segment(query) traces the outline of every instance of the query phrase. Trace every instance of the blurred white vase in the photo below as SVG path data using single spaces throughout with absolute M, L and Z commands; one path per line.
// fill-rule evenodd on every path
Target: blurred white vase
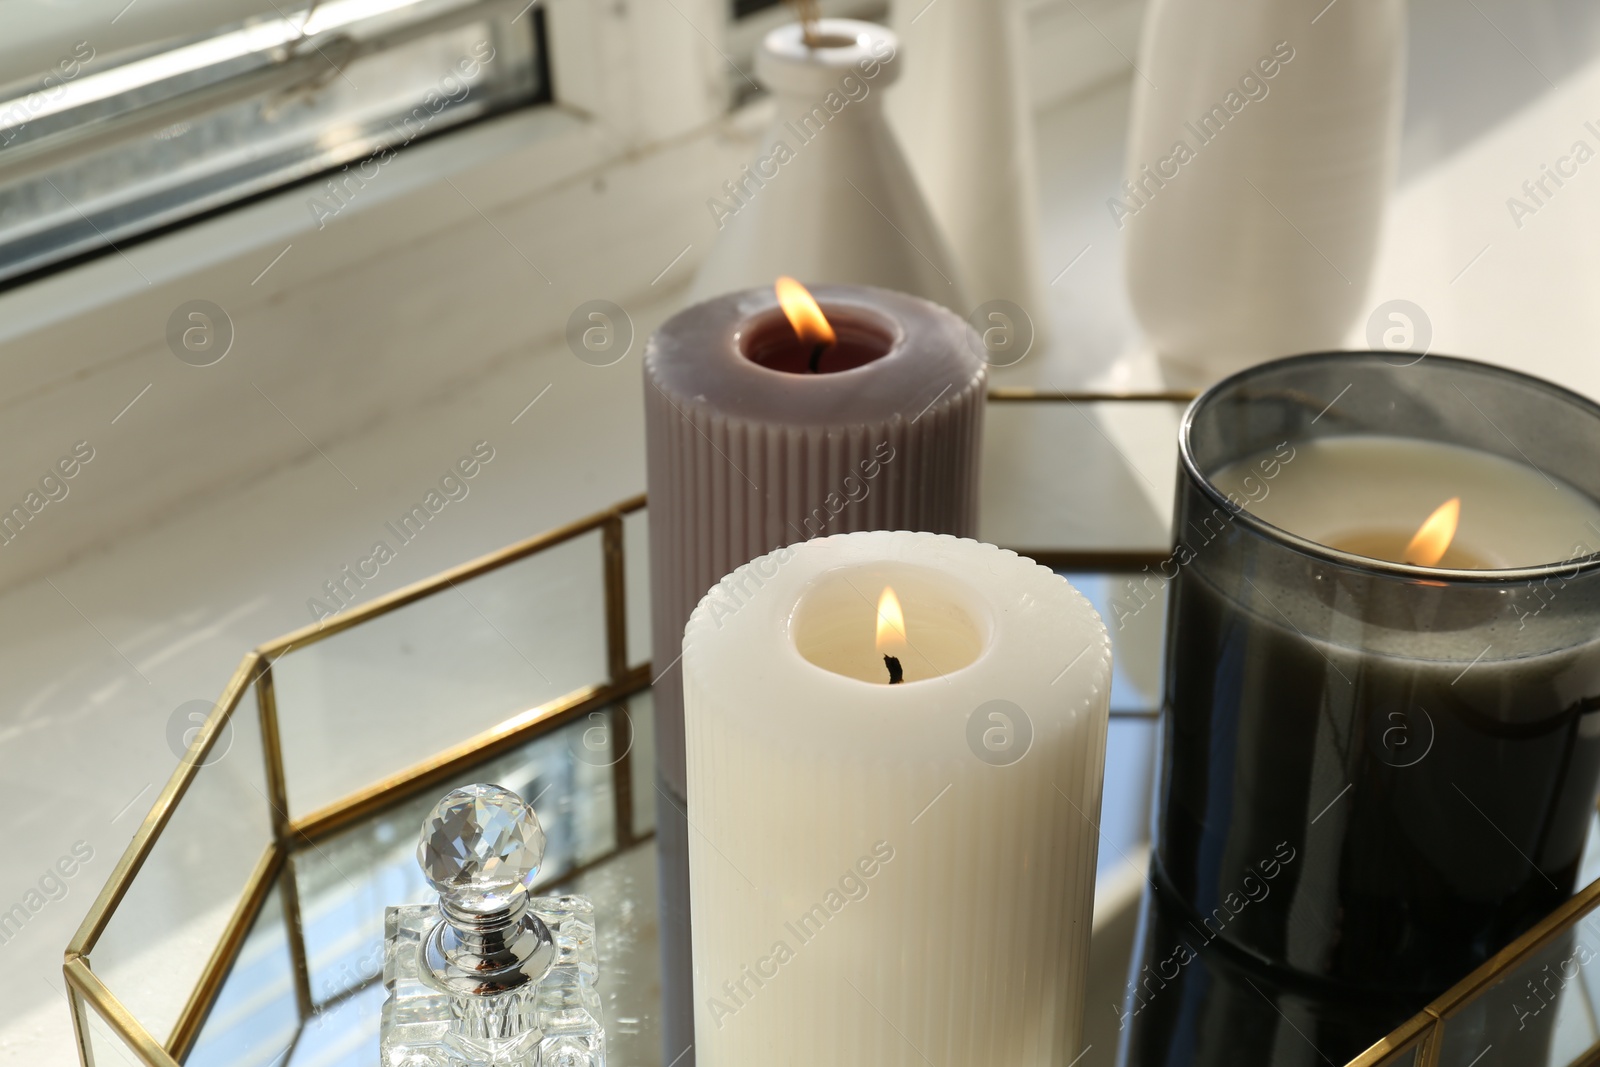
M 1033 321 L 1035 345 L 1041 342 L 1048 321 L 1038 246 L 1037 201 L 1032 115 L 1027 94 L 1025 16 L 1020 0 L 891 0 L 891 25 L 906 46 L 905 71 L 888 104 L 888 114 L 921 186 L 977 301 L 1008 300 L 1023 308 Z
M 1325 7 L 1296 0 L 1150 0 L 1135 77 L 1126 183 L 1106 208 L 1125 234 L 1127 279 L 1133 306 L 1170 385 L 1200 387 L 1266 358 L 1340 347 L 1365 301 L 1387 193 L 1393 179 L 1403 87 L 1405 0 L 1337 0 Z
M 730 178 L 706 206 L 719 226 L 718 240 L 696 276 L 691 298 L 697 301 L 736 289 L 770 285 L 780 273 L 808 282 L 869 284 L 922 296 L 966 316 L 969 311 L 964 280 L 883 114 L 884 89 L 899 75 L 899 42 L 892 32 L 877 24 L 845 19 L 822 19 L 817 22 L 817 47 L 806 46 L 799 24 L 783 25 L 768 33 L 756 55 L 756 75 L 775 95 L 776 117 L 755 160 Z

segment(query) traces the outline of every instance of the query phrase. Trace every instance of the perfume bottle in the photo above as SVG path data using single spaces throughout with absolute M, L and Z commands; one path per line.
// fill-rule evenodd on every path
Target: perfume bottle
M 592 904 L 581 896 L 534 897 L 529 890 L 543 859 L 546 838 L 535 812 L 517 794 L 497 785 L 477 784 L 446 794 L 425 820 L 416 856 L 428 882 L 439 894 L 438 904 L 388 907 L 385 920 L 384 1001 L 381 1022 L 382 1067 L 604 1067 L 605 1055 Z

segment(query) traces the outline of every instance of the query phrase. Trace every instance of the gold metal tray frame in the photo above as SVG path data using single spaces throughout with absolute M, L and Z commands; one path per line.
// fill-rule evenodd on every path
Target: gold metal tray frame
M 587 518 L 489 554 L 375 600 L 359 608 L 268 642 L 246 655 L 130 843 L 65 952 L 64 969 L 80 1058 L 84 1067 L 95 1067 L 87 1012 L 94 1011 L 148 1067 L 177 1067 L 188 1053 L 256 915 L 276 881 L 279 885 L 286 922 L 297 1006 L 302 1022 L 314 1013 L 297 888 L 286 862 L 290 854 L 405 796 L 649 686 L 649 664 L 628 667 L 624 517 L 645 507 L 642 494 Z M 559 546 L 598 529 L 601 535 L 607 677 L 528 710 L 474 737 L 296 820 L 290 818 L 273 678 L 273 664 L 292 649 L 303 648 L 489 572 Z M 218 738 L 252 685 L 256 687 L 269 802 L 272 807 L 272 836 L 165 1044 L 136 1019 L 91 969 L 91 953 Z M 611 768 L 617 827 L 614 853 L 634 844 L 627 716 L 618 716 L 613 728 L 621 756 Z
M 1414 1064 L 1418 1067 L 1438 1067 L 1447 1023 L 1464 1013 L 1499 982 L 1516 973 L 1520 966 L 1530 961 L 1600 907 L 1600 879 L 1595 880 L 1417 1014 L 1350 1062 L 1344 1067 L 1381 1067 L 1392 1064 Z M 1596 1042 L 1566 1067 L 1594 1067 L 1600 1063 L 1600 1040 Z
M 87 1013 L 94 1012 L 147 1067 L 178 1067 L 192 1046 L 251 925 L 275 881 L 280 887 L 301 1022 L 314 1013 L 296 886 L 287 863 L 289 856 L 363 817 L 466 768 L 642 690 L 651 683 L 649 663 L 628 667 L 624 518 L 646 507 L 642 494 L 599 513 L 484 556 L 267 643 L 246 655 L 124 852 L 66 950 L 63 968 L 81 1064 L 95 1067 Z M 300 818 L 290 819 L 272 669 L 279 658 L 487 573 L 554 548 L 595 531 L 600 531 L 607 677 L 518 714 L 487 731 Z M 212 748 L 252 685 L 256 687 L 273 833 L 165 1043 L 159 1040 L 123 1005 L 92 969 L 90 956 Z M 1437 1067 L 1445 1024 L 1600 907 L 1600 883 L 1597 879 L 1419 1013 L 1345 1066 L 1376 1067 L 1400 1063 Z M 1164 553 L 1113 551 L 1033 551 L 1041 563 L 1063 570 L 1122 573 L 1161 563 Z M 1103 393 L 1000 388 L 990 392 L 989 402 L 1128 402 L 1183 403 L 1193 399 L 1192 392 Z M 612 786 L 618 829 L 613 854 L 635 844 L 627 716 L 618 716 L 613 727 L 623 756 L 613 765 Z M 1569 1067 L 1600 1067 L 1599 1040 Z M 1149 710 L 1113 714 L 1149 716 Z

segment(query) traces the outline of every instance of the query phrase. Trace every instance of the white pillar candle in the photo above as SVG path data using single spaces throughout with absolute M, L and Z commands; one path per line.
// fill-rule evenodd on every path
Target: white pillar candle
M 1387 435 L 1347 435 L 1296 442 L 1231 465 L 1211 477 L 1214 483 L 1255 515 L 1292 534 L 1355 554 L 1400 561 L 1406 547 L 1430 514 L 1451 498 L 1460 500 L 1459 524 L 1439 567 L 1466 569 L 1499 569 L 1539 566 L 1588 554 L 1600 540 L 1600 508 L 1588 496 L 1521 463 L 1465 446 Z
M 697 1054 L 700 1067 L 740 1067 L 767 1062 L 914 1067 L 922 1064 L 1066 1065 L 1079 1055 L 1111 670 L 1110 640 L 1095 610 L 1065 580 L 1029 559 L 979 542 L 926 533 L 868 532 L 827 537 L 785 548 L 744 565 L 711 589 L 689 620 L 683 642 Z M 880 599 L 887 587 L 897 595 L 904 627 L 887 626 L 878 645 Z M 883 651 L 898 657 L 906 680 L 890 685 Z

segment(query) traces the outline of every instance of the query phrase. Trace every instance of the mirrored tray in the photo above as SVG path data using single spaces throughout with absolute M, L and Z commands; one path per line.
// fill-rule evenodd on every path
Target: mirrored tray
M 672 803 L 655 788 L 649 665 L 632 654 L 648 647 L 647 513 L 641 496 L 268 643 L 245 657 L 69 945 L 64 966 L 80 1054 L 84 1065 L 376 1066 L 384 907 L 428 899 L 413 853 L 422 817 L 442 792 L 472 781 L 498 781 L 531 800 L 550 838 L 541 886 L 589 895 L 596 905 L 603 1000 L 611 1061 L 623 1067 L 662 1067 L 655 839 L 658 803 Z M 1165 557 L 1179 393 L 1120 397 L 1011 390 L 991 394 L 981 535 L 1066 572 L 1113 624 L 1116 661 L 1086 1048 L 1076 1067 L 1113 1064 L 1143 879 L 1164 611 L 1164 591 L 1133 580 Z M 1526 985 L 1597 939 L 1589 929 L 1600 900 L 1600 881 L 1351 1064 L 1472 1064 L 1490 1014 L 1514 1012 Z M 1541 1064 L 1600 1063 L 1600 988 L 1583 971 L 1552 994 L 1557 1034 Z M 1061 456 L 1075 456 L 1072 481 L 1061 478 Z

